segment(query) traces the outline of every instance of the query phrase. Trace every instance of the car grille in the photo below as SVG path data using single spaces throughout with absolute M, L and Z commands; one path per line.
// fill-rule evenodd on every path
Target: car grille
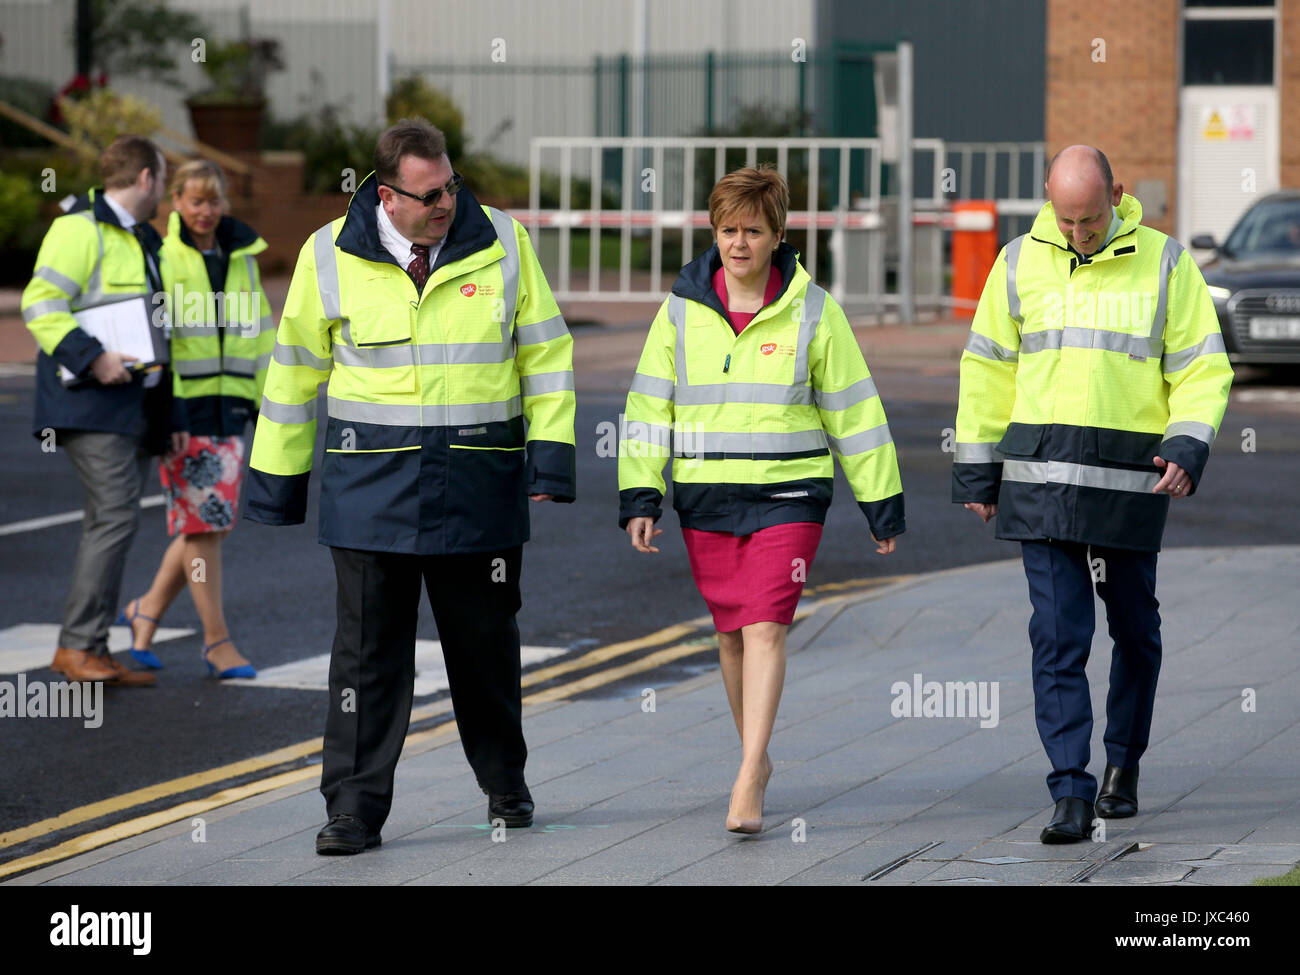
M 1250 336 L 1250 319 L 1258 317 L 1281 318 L 1300 318 L 1300 290 L 1244 290 L 1233 295 L 1228 302 L 1229 322 L 1237 348 L 1244 354 L 1285 355 L 1300 358 L 1300 340 L 1288 339 L 1257 339 Z

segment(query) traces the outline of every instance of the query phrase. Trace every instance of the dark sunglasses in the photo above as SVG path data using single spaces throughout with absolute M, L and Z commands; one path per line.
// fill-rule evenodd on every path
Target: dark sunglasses
M 464 185 L 464 177 L 459 174 L 454 174 L 452 180 L 443 188 L 437 188 L 422 196 L 414 194 L 387 183 L 379 183 L 378 185 L 386 187 L 401 195 L 415 200 L 424 207 L 437 206 L 444 192 L 453 197 L 457 194 Z

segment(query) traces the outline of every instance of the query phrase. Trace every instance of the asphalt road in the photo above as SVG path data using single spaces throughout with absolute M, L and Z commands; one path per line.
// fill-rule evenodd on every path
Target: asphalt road
M 19 719 L 0 721 L 0 833 L 91 802 L 317 737 L 323 728 L 326 695 L 310 691 L 223 685 L 204 676 L 197 635 L 158 646 L 166 664 L 156 689 L 107 689 L 103 727 L 89 730 L 76 721 Z M 584 394 L 581 379 L 577 422 L 579 499 L 574 505 L 533 505 L 533 540 L 525 549 L 521 630 L 525 644 L 567 647 L 574 652 L 638 637 L 707 612 L 692 582 L 674 514 L 664 518 L 659 556 L 638 555 L 617 527 L 616 459 L 596 456 L 599 423 L 616 422 L 624 401 L 611 384 Z M 1017 545 L 993 539 L 993 528 L 948 501 L 950 456 L 941 449 L 945 429 L 953 425 L 957 378 L 950 366 L 883 368 L 872 362 L 901 458 L 909 526 L 893 556 L 878 557 L 846 483 L 837 471 L 836 496 L 808 586 L 921 572 L 1018 556 Z M 1240 376 L 1202 487 L 1194 498 L 1175 503 L 1164 538 L 1166 547 L 1300 543 L 1296 506 L 1300 449 L 1300 379 L 1295 372 L 1249 372 Z M 244 655 L 263 668 L 329 652 L 334 618 L 333 571 L 328 551 L 316 543 L 315 485 L 306 525 L 277 529 L 243 521 L 224 546 L 225 604 L 233 634 Z M 75 510 L 81 506 L 80 488 L 68 462 L 57 453 L 42 453 L 30 432 L 33 380 L 20 376 L 0 379 L 0 525 Z M 57 623 L 80 526 L 76 522 L 0 536 L 0 630 L 22 623 Z M 126 571 L 123 601 L 145 590 L 168 542 L 162 507 L 145 509 Z M 636 687 L 661 685 L 712 660 L 703 653 L 671 668 L 636 676 Z M 199 629 L 188 595 L 181 595 L 164 624 Z M 419 635 L 437 638 L 428 605 L 421 607 Z M 34 848 L 30 842 L 20 850 L 0 850 L 0 861 Z M 626 686 L 611 684 L 599 693 L 626 693 Z M 1007 593 L 1027 606 L 1025 591 Z M 156 474 L 145 494 L 158 493 Z M 47 669 L 31 678 L 55 678 Z

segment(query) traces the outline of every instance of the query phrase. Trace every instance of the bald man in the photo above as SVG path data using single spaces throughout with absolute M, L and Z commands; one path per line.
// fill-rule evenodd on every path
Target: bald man
M 1059 152 L 1048 168 L 1046 203 L 1029 233 L 1006 244 L 988 277 L 962 358 L 952 498 L 987 522 L 996 517 L 996 537 L 1020 542 L 1033 611 L 1029 625 L 1037 729 L 1053 769 L 1046 779 L 1056 809 L 1039 838 L 1044 843 L 1076 842 L 1092 835 L 1098 818 L 1136 816 L 1139 761 L 1148 744 L 1162 650 L 1155 588 L 1157 555 L 1170 502 L 1195 493 L 1226 406 L 1232 376 L 1211 298 L 1195 262 L 1174 239 L 1141 224 L 1142 206 L 1115 181 L 1104 153 L 1091 146 L 1071 146 Z M 1088 770 L 1093 720 L 1086 668 L 1095 628 L 1094 585 L 1105 606 L 1112 647 L 1104 740 L 1107 763 L 1100 787 Z

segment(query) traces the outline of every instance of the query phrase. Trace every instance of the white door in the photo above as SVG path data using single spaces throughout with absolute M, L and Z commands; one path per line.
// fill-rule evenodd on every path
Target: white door
M 1220 243 L 1246 208 L 1279 186 L 1279 146 L 1278 89 L 1258 86 L 1185 86 L 1181 93 L 1177 238 L 1187 247 L 1195 234 L 1210 234 Z

